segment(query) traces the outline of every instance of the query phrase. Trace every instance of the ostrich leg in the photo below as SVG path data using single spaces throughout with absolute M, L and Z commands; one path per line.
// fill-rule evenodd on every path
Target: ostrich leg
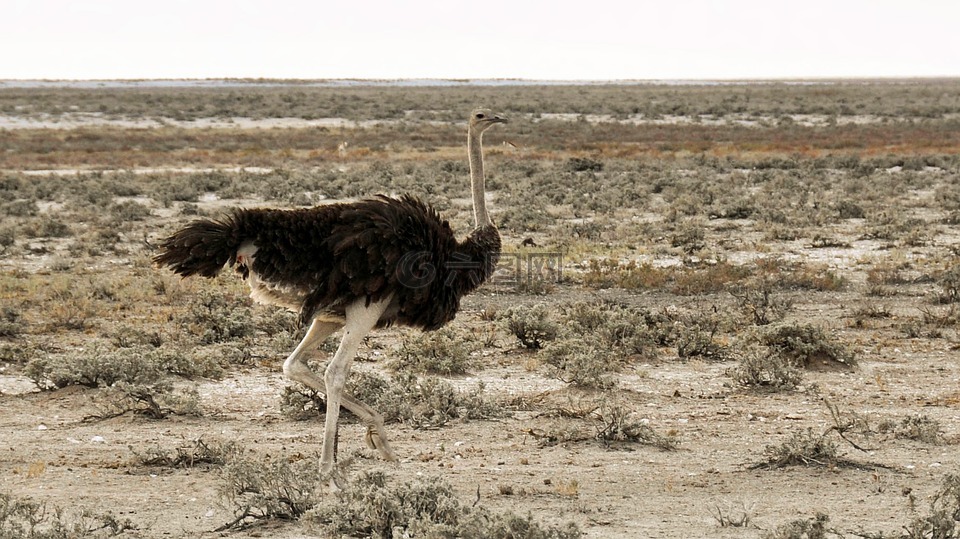
M 325 320 L 315 318 L 302 341 L 284 362 L 283 371 L 287 379 L 301 383 L 314 390 L 328 395 L 325 382 L 307 366 L 306 361 L 324 339 L 344 326 L 341 322 Z M 366 441 L 369 447 L 378 450 L 384 460 L 395 462 L 397 459 L 387 440 L 382 417 L 369 406 L 344 392 L 341 397 L 341 404 L 359 418 L 367 427 Z M 328 399 L 328 414 L 331 407 Z
M 364 337 L 374 328 L 390 301 L 391 297 L 386 297 L 375 303 L 366 304 L 366 300 L 359 300 L 347 306 L 342 340 L 336 353 L 328 365 L 323 380 L 325 384 L 327 397 L 324 437 L 320 462 L 321 476 L 330 477 L 330 487 L 335 490 L 339 489 L 332 474 L 335 460 L 334 452 L 339 414 L 341 404 L 354 411 L 351 405 L 355 405 L 369 427 L 373 421 L 376 435 L 368 435 L 368 440 L 378 447 L 387 460 L 396 460 L 383 432 L 382 419 L 366 406 L 344 394 L 344 389 L 355 354 Z

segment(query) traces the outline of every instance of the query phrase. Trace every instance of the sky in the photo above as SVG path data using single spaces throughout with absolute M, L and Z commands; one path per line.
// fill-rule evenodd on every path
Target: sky
M 510 78 L 548 80 L 744 79 L 960 76 L 959 0 L 542 0 L 484 0 L 476 3 L 457 0 L 0 0 L 0 79 L 286 78 L 439 79 Z

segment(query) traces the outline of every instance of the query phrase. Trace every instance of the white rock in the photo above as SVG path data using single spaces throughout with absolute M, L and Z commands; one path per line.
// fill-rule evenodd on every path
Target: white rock
M 91 443 L 105 443 L 105 438 L 99 435 L 96 435 L 91 438 Z
M 38 425 L 37 430 L 44 431 L 42 430 L 46 430 L 49 428 L 45 425 L 43 424 L 39 424 L 41 425 Z

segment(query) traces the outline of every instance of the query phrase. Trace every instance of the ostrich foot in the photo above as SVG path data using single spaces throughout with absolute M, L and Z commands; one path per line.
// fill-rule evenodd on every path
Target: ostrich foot
M 369 426 L 365 435 L 365 442 L 370 449 L 375 449 L 379 451 L 381 456 L 385 461 L 397 463 L 398 459 L 387 441 L 384 433 L 382 427 Z

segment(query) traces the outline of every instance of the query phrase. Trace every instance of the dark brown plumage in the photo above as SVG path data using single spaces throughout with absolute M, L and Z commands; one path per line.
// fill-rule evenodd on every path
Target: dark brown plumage
M 252 271 L 267 290 L 264 302 L 269 302 L 269 289 L 299 300 L 300 321 L 306 325 L 317 313 L 343 318 L 345 306 L 360 298 L 368 303 L 392 295 L 392 301 L 377 326 L 395 323 L 434 331 L 455 318 L 461 297 L 477 288 L 492 274 L 501 250 L 500 236 L 494 226 L 477 227 L 464 241 L 458 242 L 448 222 L 440 218 L 436 211 L 413 196 L 394 198 L 380 196 L 352 203 L 342 203 L 295 210 L 263 209 L 238 209 L 221 220 L 197 220 L 163 241 L 154 261 L 185 277 L 195 275 L 214 277 L 226 265 L 233 267 L 250 283 Z M 245 243 L 255 247 L 252 264 L 236 254 Z
M 368 426 L 367 442 L 387 460 L 398 460 L 387 440 L 381 415 L 344 391 L 354 355 L 366 334 L 374 328 L 396 323 L 433 331 L 454 319 L 462 297 L 482 284 L 493 273 L 501 250 L 500 235 L 490 219 L 485 205 L 482 148 L 482 132 L 505 119 L 480 109 L 471 113 L 467 134 L 467 147 L 471 173 L 471 189 L 476 227 L 462 242 L 456 239 L 449 225 L 431 208 L 411 195 L 398 198 L 380 196 L 355 202 L 292 210 L 264 209 L 239 209 L 219 220 L 196 220 L 162 242 L 154 261 L 185 277 L 193 275 L 213 277 L 226 266 L 232 266 L 250 286 L 251 296 L 259 302 L 277 305 L 299 312 L 301 322 L 310 325 L 302 341 L 283 363 L 284 375 L 328 396 L 320 469 L 337 489 L 333 476 L 338 418 L 341 405 L 356 414 Z M 310 369 L 306 361 L 324 338 L 342 329 L 343 337 L 322 378 Z

